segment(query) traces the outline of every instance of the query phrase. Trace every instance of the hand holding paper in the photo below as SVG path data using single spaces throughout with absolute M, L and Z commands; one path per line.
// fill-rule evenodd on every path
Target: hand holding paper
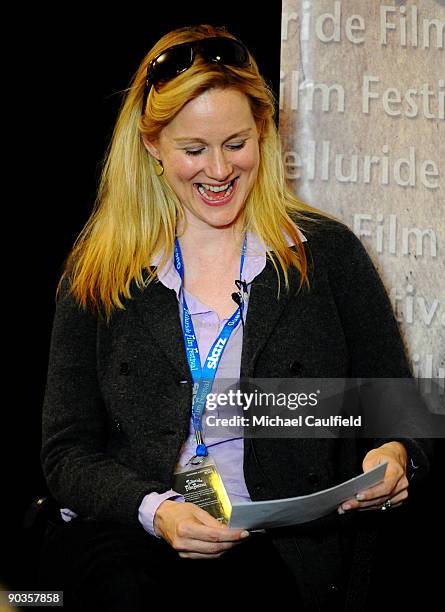
M 359 492 L 375 485 L 384 479 L 387 463 L 376 466 L 371 470 L 331 488 L 304 496 L 283 499 L 253 502 L 246 502 L 233 505 L 229 526 L 233 528 L 255 529 L 290 526 L 307 522 L 320 518 L 336 510 L 339 505 L 346 500 L 356 496 Z

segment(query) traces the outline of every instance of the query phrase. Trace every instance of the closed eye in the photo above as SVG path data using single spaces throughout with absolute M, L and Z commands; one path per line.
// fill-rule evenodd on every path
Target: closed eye
M 229 150 L 238 150 L 242 149 L 245 145 L 246 141 L 241 142 L 243 143 L 237 144 L 232 144 L 226 145 Z M 189 155 L 195 156 L 200 154 L 204 151 L 203 147 L 202 149 L 196 150 L 186 150 L 186 154 Z

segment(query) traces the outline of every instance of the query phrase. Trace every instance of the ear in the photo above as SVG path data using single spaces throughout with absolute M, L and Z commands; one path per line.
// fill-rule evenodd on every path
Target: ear
M 161 159 L 161 155 L 159 149 L 159 141 L 157 140 L 152 141 L 148 140 L 147 136 L 143 134 L 142 135 L 142 140 L 145 147 L 150 154 L 157 159 Z

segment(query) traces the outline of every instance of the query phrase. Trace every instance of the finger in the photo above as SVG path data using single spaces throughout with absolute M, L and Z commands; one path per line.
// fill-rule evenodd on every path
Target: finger
M 393 497 L 390 499 L 391 503 L 391 507 L 393 507 L 402 503 L 408 498 L 408 491 L 404 490 L 397 495 Z
M 387 487 L 394 488 L 399 479 L 405 476 L 405 470 L 399 462 L 395 460 L 382 455 L 378 453 L 372 454 L 374 452 L 370 451 L 363 462 L 363 469 L 365 473 L 383 462 L 387 462 L 387 466 L 383 482 L 372 487 L 368 490 L 375 490 L 376 497 L 383 495 Z
M 400 477 L 393 483 L 392 479 L 387 481 L 386 480 L 381 484 L 361 492 L 357 494 L 356 499 L 361 502 L 372 500 L 376 500 L 382 497 L 391 497 L 408 488 L 409 484 L 405 474 Z
M 359 511 L 366 510 L 375 510 L 382 509 L 382 506 L 389 500 L 392 504 L 386 509 L 391 509 L 400 506 L 408 497 L 408 493 L 405 489 L 397 495 L 386 499 L 382 498 L 378 500 L 364 504 L 362 503 L 358 509 Z
M 204 542 L 197 540 L 184 540 L 174 547 L 180 554 L 180 557 L 183 554 L 189 555 L 193 554 L 204 555 L 211 557 L 217 556 L 222 554 L 228 550 L 241 544 L 242 541 L 226 543 L 216 543 Z
M 379 507 L 385 503 L 389 499 L 392 505 L 397 502 L 406 500 L 408 496 L 408 493 L 406 489 L 400 491 L 400 493 L 389 495 L 385 497 L 376 498 L 368 501 L 360 502 L 356 509 L 360 509 L 370 507 Z
M 377 506 L 375 507 L 359 508 L 358 511 L 360 512 L 375 511 L 379 511 L 383 510 L 381 506 Z M 390 508 L 384 511 L 386 512 L 395 508 L 402 506 L 403 502 L 401 502 L 394 504 L 392 503 Z
M 212 516 L 206 511 L 194 504 L 190 504 L 193 514 L 200 523 L 209 527 L 213 527 L 215 529 L 220 529 L 225 527 L 223 523 L 222 523 Z
M 408 496 L 408 492 L 406 488 L 402 488 L 398 494 L 397 492 L 380 497 L 375 498 L 365 501 L 359 501 L 356 499 L 351 499 L 344 502 L 338 509 L 339 514 L 343 514 L 345 511 L 352 510 L 357 510 L 369 508 L 374 509 L 379 509 L 389 498 L 392 504 L 395 503 L 404 501 Z
M 214 559 L 215 560 L 220 558 L 223 553 L 217 554 L 205 554 L 189 552 L 179 552 L 179 557 L 186 559 L 203 559 L 210 560 Z
M 178 523 L 176 532 L 178 537 L 193 540 L 208 542 L 233 542 L 241 540 L 248 537 L 250 533 L 242 529 L 231 529 L 225 526 L 209 527 L 195 520 L 185 520 Z
M 394 477 L 387 478 L 381 483 L 357 494 L 356 498 L 358 501 L 362 501 L 380 498 L 381 497 L 389 497 L 397 485 L 401 477 L 401 474 L 396 478 L 392 478 Z
M 407 487 L 396 487 L 395 491 L 390 491 L 379 497 L 373 497 L 372 499 L 366 498 L 358 500 L 357 498 L 353 498 L 345 500 L 337 509 L 337 513 L 342 514 L 351 510 L 358 510 L 366 508 L 378 508 L 384 504 L 387 499 L 394 499 L 397 501 L 406 499 L 408 496 Z M 362 494 L 358 494 L 362 497 L 370 495 L 370 491 Z
M 389 498 L 390 500 L 390 495 L 386 495 L 381 497 L 371 499 L 371 500 L 359 502 L 358 503 L 357 509 L 362 509 L 371 507 L 372 508 L 380 508 Z
M 374 510 L 381 509 L 382 505 L 389 499 L 391 502 L 391 508 L 401 505 L 408 497 L 408 491 L 405 489 L 394 496 L 388 496 L 374 499 L 367 502 L 358 502 L 355 500 L 349 500 L 340 506 L 337 510 L 339 514 L 343 514 L 349 510 Z
M 211 516 L 209 513 L 198 506 L 192 504 L 194 511 L 194 515 L 202 525 L 212 528 L 212 537 L 211 541 L 233 541 L 248 537 L 250 533 L 243 529 L 234 529 L 228 528 L 225 524 Z M 201 539 L 199 534 L 197 538 Z

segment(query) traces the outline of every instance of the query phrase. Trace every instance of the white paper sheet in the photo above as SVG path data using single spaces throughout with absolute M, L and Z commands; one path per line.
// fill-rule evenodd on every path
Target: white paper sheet
M 328 489 L 304 496 L 266 501 L 237 503 L 233 505 L 229 526 L 234 528 L 255 529 L 290 526 L 311 521 L 324 516 L 337 509 L 340 504 L 346 500 L 354 497 L 358 493 L 375 485 L 383 480 L 386 471 L 387 463 L 384 463 L 354 478 Z

